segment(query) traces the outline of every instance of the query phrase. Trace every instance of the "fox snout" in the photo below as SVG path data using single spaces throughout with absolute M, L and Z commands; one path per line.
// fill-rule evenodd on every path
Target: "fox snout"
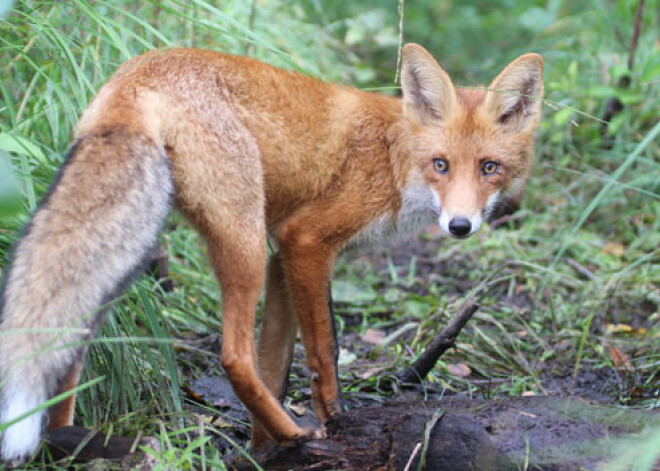
M 483 216 L 478 212 L 470 216 L 469 217 L 461 214 L 452 214 L 443 210 L 439 220 L 439 224 L 444 231 L 449 235 L 455 238 L 466 238 L 478 232 L 483 222 Z
M 466 238 L 471 236 L 479 231 L 485 219 L 490 219 L 498 206 L 500 199 L 500 191 L 494 191 L 488 198 L 484 205 L 477 204 L 477 207 L 481 206 L 481 209 L 474 209 L 474 205 L 469 206 L 457 204 L 454 198 L 454 204 L 449 204 L 441 208 L 441 212 L 439 220 L 439 224 L 444 231 L 449 235 L 455 238 Z M 463 197 L 464 201 L 468 198 Z
M 449 233 L 454 236 L 459 237 L 464 237 L 469 235 L 471 231 L 472 227 L 470 220 L 464 217 L 459 216 L 451 219 L 448 225 Z

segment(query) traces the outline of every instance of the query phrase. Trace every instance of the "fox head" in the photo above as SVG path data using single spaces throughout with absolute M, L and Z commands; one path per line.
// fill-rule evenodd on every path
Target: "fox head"
M 517 204 L 526 184 L 533 154 L 533 133 L 539 122 L 543 92 L 543 58 L 533 53 L 522 55 L 506 67 L 494 80 L 486 90 L 455 88 L 449 76 L 425 49 L 415 44 L 408 44 L 403 48 L 401 81 L 403 92 L 403 114 L 408 137 L 407 150 L 413 161 L 410 178 L 433 190 L 433 196 L 440 209 L 439 223 L 443 230 L 454 237 L 467 237 L 477 232 L 485 219 L 497 212 L 504 206 Z

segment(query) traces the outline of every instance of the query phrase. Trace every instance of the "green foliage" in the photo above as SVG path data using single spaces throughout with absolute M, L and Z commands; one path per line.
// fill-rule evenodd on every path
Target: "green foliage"
M 544 379 L 551 373 L 574 375 L 575 382 L 583 371 L 615 372 L 621 380 L 607 392 L 624 405 L 656 408 L 660 362 L 660 155 L 658 115 L 660 108 L 660 0 L 647 0 L 633 71 L 626 70 L 637 0 L 490 1 L 406 0 L 403 39 L 425 45 L 462 87 L 487 83 L 514 57 L 529 50 L 542 53 L 546 60 L 546 105 L 539 133 L 536 165 L 518 220 L 468 241 L 452 242 L 429 235 L 418 257 L 397 257 L 389 247 L 380 266 L 354 254 L 339 262 L 333 291 L 344 334 L 362 334 L 368 327 L 381 329 L 389 335 L 380 350 L 371 352 L 370 366 L 398 368 L 420 352 L 466 296 L 478 296 L 482 307 L 471 327 L 461 335 L 456 351 L 442 360 L 429 379 L 449 392 L 491 395 L 547 392 Z M 81 111 L 122 61 L 155 47 L 204 47 L 252 56 L 270 63 L 325 79 L 394 94 L 399 32 L 397 2 L 303 0 L 296 2 L 257 0 L 132 2 L 118 0 L 22 1 L 0 24 L 0 267 L 7 266 L 10 248 L 60 166 Z M 195 346 L 201 337 L 216 345 L 215 334 L 221 330 L 220 294 L 197 237 L 179 216 L 173 214 L 162 240 L 170 255 L 175 292 L 165 294 L 150 277 L 144 277 L 114 305 L 100 339 L 92 341 L 77 413 L 82 424 L 100 426 L 112 433 L 135 435 L 135 429 L 161 437 L 161 452 L 156 453 L 164 469 L 217 469 L 222 458 L 208 438 L 224 434 L 186 411 L 178 385 L 201 370 L 220 370 L 216 354 Z M 355 375 L 360 356 L 347 351 L 341 378 L 350 396 L 378 390 L 378 376 L 362 379 Z M 448 364 L 465 361 L 476 378 L 494 380 L 488 391 L 448 372 Z M 657 432 L 639 443 L 640 469 L 646 469 L 657 451 Z M 625 108 L 601 134 L 602 117 L 609 98 L 617 96 Z M 608 349 L 612 345 L 630 354 L 633 371 L 618 370 Z M 622 335 L 607 330 L 611 324 L 628 325 L 642 333 Z M 630 76 L 630 86 L 618 86 L 622 76 Z M 300 392 L 308 383 L 294 376 Z

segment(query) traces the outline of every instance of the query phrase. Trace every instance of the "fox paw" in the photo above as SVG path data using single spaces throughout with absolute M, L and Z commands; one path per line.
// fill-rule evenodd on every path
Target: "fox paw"
M 328 436 L 327 435 L 325 427 L 321 426 L 323 427 L 317 428 L 308 428 L 304 429 L 306 433 L 305 438 L 307 440 L 320 439 L 324 439 Z
M 307 427 L 302 429 L 302 433 L 293 439 L 289 440 L 284 440 L 279 443 L 283 446 L 287 448 L 292 447 L 296 447 L 301 445 L 305 442 L 311 440 L 323 439 L 327 437 L 326 431 L 324 427 L 317 428 L 311 427 Z

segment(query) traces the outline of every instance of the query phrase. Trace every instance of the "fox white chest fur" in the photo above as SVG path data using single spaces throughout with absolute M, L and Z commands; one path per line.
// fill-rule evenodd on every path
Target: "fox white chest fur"
M 383 214 L 365 227 L 349 241 L 349 246 L 365 246 L 379 244 L 400 237 L 411 236 L 434 224 L 437 224 L 441 213 L 441 205 L 438 195 L 432 188 L 419 183 L 405 187 L 401 194 L 401 206 L 397 214 L 390 212 Z

